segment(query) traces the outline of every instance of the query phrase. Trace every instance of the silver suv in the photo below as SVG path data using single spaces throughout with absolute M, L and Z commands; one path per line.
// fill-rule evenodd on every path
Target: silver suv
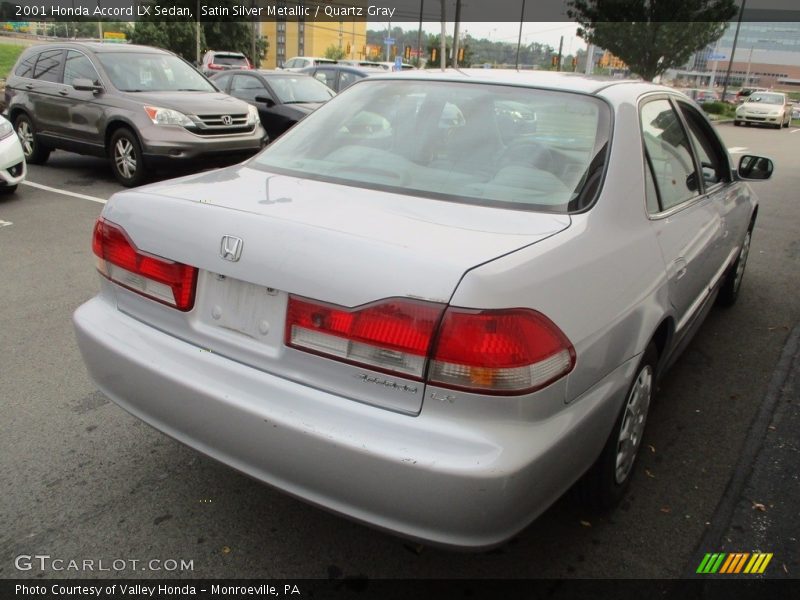
M 53 148 L 109 158 L 115 176 L 124 186 L 140 185 L 155 167 L 210 161 L 220 164 L 236 162 L 258 151 L 268 141 L 255 107 L 221 92 L 186 61 L 168 51 L 144 46 L 91 43 L 59 43 L 32 46 L 21 54 L 6 84 L 5 96 L 8 116 L 20 138 L 26 160 L 34 164 L 44 164 Z

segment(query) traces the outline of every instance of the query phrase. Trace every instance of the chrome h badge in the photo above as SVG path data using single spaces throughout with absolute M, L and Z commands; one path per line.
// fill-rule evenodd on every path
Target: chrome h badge
M 236 262 L 240 259 L 243 247 L 243 239 L 233 236 L 226 235 L 222 237 L 220 249 L 220 256 L 224 259 L 232 262 Z

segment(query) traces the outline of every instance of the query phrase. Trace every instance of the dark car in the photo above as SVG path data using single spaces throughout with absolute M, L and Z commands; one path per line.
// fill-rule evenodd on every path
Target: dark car
M 5 96 L 8 116 L 22 142 L 27 163 L 44 164 L 53 148 L 109 158 L 115 176 L 125 186 L 139 185 L 155 167 L 210 160 L 218 164 L 235 162 L 255 153 L 266 143 L 265 133 L 259 122 L 258 111 L 247 104 L 220 92 L 191 65 L 171 52 L 145 46 L 90 43 L 56 43 L 29 47 L 21 54 L 6 83 Z
M 222 90 L 257 107 L 261 122 L 272 141 L 336 94 L 326 86 L 307 74 L 287 71 L 251 70 L 253 71 L 230 71 L 216 75 L 210 79 Z
M 248 69 L 253 69 L 252 65 L 245 55 L 239 52 L 229 51 L 208 51 L 204 54 L 200 68 L 203 73 L 209 77 L 221 71 L 229 70 Z
M 387 71 L 380 67 L 360 67 L 337 64 L 335 65 L 319 65 L 303 69 L 299 72 L 308 74 L 322 82 L 337 93 L 342 91 L 355 82 L 365 77 L 376 74 L 385 74 Z

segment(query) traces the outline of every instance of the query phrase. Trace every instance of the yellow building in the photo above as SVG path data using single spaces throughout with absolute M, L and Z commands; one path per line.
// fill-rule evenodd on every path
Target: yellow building
M 358 20 L 354 19 L 339 21 L 308 21 L 289 18 L 261 23 L 261 34 L 267 38 L 269 45 L 266 55 L 261 62 L 261 68 L 272 69 L 282 66 L 286 60 L 296 56 L 305 56 L 324 57 L 327 49 L 332 46 L 342 49 L 347 59 L 359 60 L 366 58 L 365 53 L 367 23 L 362 19 Z

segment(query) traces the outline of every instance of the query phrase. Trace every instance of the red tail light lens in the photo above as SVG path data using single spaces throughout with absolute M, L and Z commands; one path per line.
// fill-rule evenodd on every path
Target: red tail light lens
M 211 70 L 222 70 L 225 68 L 222 66 L 218 65 L 214 63 L 210 63 L 206 66 Z
M 193 308 L 197 274 L 197 268 L 147 254 L 139 250 L 133 243 L 122 228 L 100 217 L 96 222 L 93 234 L 92 249 L 98 260 L 97 269 L 107 278 L 131 290 L 184 311 Z
M 380 370 L 418 379 L 422 379 L 432 338 L 444 309 L 443 305 L 403 299 L 389 299 L 354 309 L 319 303 L 291 296 L 288 305 L 285 339 L 286 344 L 292 347 Z
M 575 354 L 571 343 L 555 324 L 539 313 L 530 309 L 476 310 L 448 307 L 440 304 L 402 299 L 390 299 L 354 309 L 320 303 L 291 296 L 288 305 L 285 341 L 288 346 L 343 361 L 415 379 L 424 379 L 427 370 L 427 381 L 440 386 L 492 394 L 519 394 L 532 392 L 549 384 L 571 371 L 575 363 Z
M 493 393 L 527 393 L 543 387 L 571 371 L 575 363 L 574 349 L 564 334 L 545 316 L 531 309 L 477 310 L 449 307 L 446 312 L 440 328 L 437 345 L 434 350 L 428 374 L 428 382 L 452 388 Z

